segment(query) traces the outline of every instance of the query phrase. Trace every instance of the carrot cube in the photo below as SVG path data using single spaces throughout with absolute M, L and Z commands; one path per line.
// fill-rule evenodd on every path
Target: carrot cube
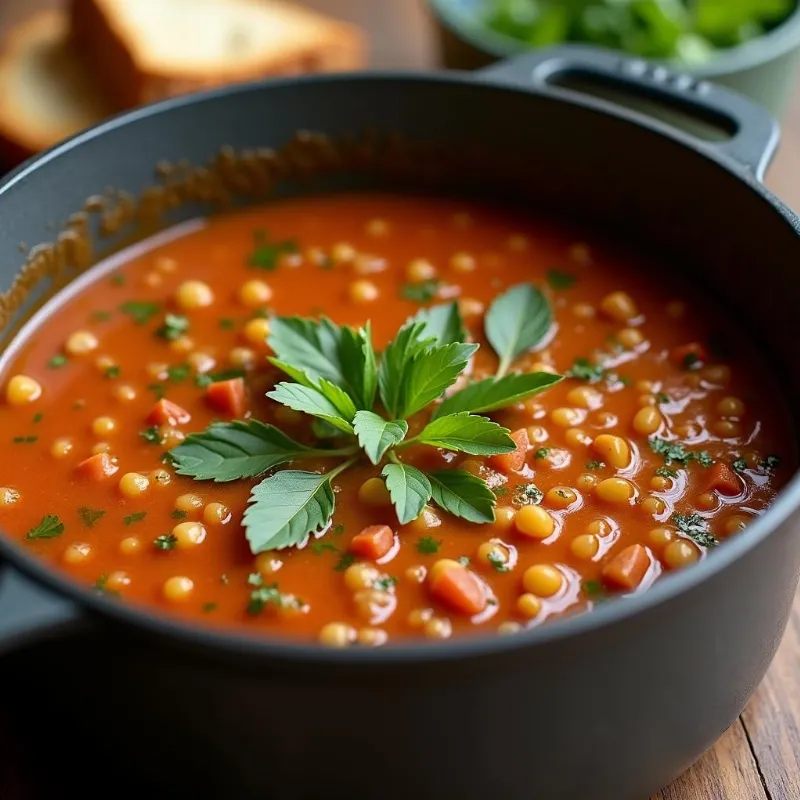
M 362 558 L 376 561 L 388 555 L 395 544 L 395 535 L 392 529 L 386 525 L 373 525 L 365 528 L 351 540 L 349 547 L 350 552 Z
M 641 544 L 634 544 L 625 548 L 606 564 L 602 572 L 603 580 L 608 584 L 624 590 L 633 590 L 640 584 L 650 566 L 651 562 L 648 552 Z
M 499 471 L 506 473 L 519 470 L 524 466 L 527 453 L 530 446 L 528 434 L 525 427 L 511 433 L 510 436 L 516 445 L 516 449 L 510 453 L 495 455 L 489 458 L 490 465 Z
M 244 415 L 246 408 L 246 392 L 243 378 L 238 377 L 232 379 L 211 383 L 206 389 L 206 398 L 209 404 L 216 410 L 227 414 L 233 417 L 240 417 Z
M 107 453 L 98 453 L 82 461 L 77 465 L 76 470 L 81 476 L 96 481 L 100 481 L 112 475 L 118 471 L 119 467 L 110 457 Z
M 173 426 L 189 422 L 191 418 L 190 413 L 178 405 L 166 399 L 161 398 L 153 407 L 145 420 L 152 425 L 166 425 Z
M 717 462 L 709 469 L 709 477 L 708 488 L 710 492 L 716 490 L 719 494 L 730 497 L 739 495 L 742 489 L 741 482 L 735 473 L 728 465 L 721 462 Z
M 437 562 L 430 571 L 429 582 L 429 590 L 432 595 L 455 611 L 468 615 L 473 615 L 479 613 L 485 609 L 488 603 L 487 594 L 481 580 L 472 572 L 458 562 L 446 559 Z

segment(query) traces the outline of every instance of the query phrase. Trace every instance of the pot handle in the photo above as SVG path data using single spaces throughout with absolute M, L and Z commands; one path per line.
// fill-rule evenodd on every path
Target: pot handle
M 633 118 L 639 123 L 684 140 L 689 139 L 693 145 L 724 156 L 748 170 L 761 182 L 778 145 L 779 125 L 766 110 L 738 93 L 716 84 L 645 60 L 585 45 L 565 45 L 519 56 L 488 67 L 479 73 L 489 80 L 531 86 L 543 93 L 568 98 L 619 116 Z M 628 107 L 555 83 L 559 76 L 584 77 L 606 87 L 657 103 L 667 109 L 671 108 L 723 128 L 731 134 L 726 141 L 707 141 L 651 117 L 641 110 L 630 111 Z
M 14 650 L 43 639 L 80 629 L 88 625 L 89 619 L 78 607 L 44 589 L 8 565 L 0 563 L 0 656 Z

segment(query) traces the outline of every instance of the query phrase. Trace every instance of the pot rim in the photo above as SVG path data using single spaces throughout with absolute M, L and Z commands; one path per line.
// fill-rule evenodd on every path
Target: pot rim
M 648 59 L 656 63 L 661 63 L 676 71 L 711 80 L 728 76 L 767 64 L 780 58 L 800 46 L 800 1 L 795 8 L 783 22 L 767 33 L 735 47 L 720 50 L 706 63 L 694 66 L 675 59 Z M 425 0 L 441 25 L 471 46 L 498 59 L 544 50 L 544 47 L 530 47 L 509 36 L 493 31 L 480 23 L 476 15 L 460 8 L 460 4 L 451 0 Z M 619 51 L 613 51 L 630 58 L 638 58 L 635 54 Z M 560 42 L 551 46 L 567 45 L 571 42 Z
M 620 598 L 586 612 L 567 617 L 508 636 L 488 632 L 450 640 L 440 644 L 425 641 L 392 643 L 379 648 L 347 648 L 340 650 L 322 647 L 318 643 L 201 625 L 160 614 L 143 605 L 122 603 L 68 577 L 28 552 L 18 542 L 0 533 L 0 556 L 25 575 L 75 605 L 118 622 L 178 643 L 208 650 L 211 655 L 242 656 L 321 667 L 339 665 L 393 665 L 410 663 L 425 665 L 492 656 L 545 646 L 624 622 L 687 592 L 718 574 L 761 544 L 800 507 L 800 470 L 795 473 L 770 507 L 752 524 L 706 558 L 687 569 L 664 577 L 641 594 Z M 209 104 L 222 97 L 250 95 L 281 87 L 299 87 L 315 83 L 344 82 L 363 83 L 392 80 L 413 83 L 472 85 L 475 89 L 540 95 L 536 88 L 479 81 L 468 73 L 439 71 L 433 73 L 373 71 L 369 72 L 293 77 L 247 83 L 170 99 L 117 115 L 33 157 L 0 179 L 0 202 L 32 173 L 115 130 L 140 121 L 158 117 L 187 106 Z M 615 109 L 614 115 L 624 122 L 681 144 L 740 180 L 758 199 L 768 204 L 800 237 L 800 219 L 749 173 L 721 154 L 707 148 L 692 148 L 687 137 L 677 132 L 673 137 L 656 127 L 644 126 L 636 113 Z M 556 99 L 598 113 L 597 103 L 577 97 Z

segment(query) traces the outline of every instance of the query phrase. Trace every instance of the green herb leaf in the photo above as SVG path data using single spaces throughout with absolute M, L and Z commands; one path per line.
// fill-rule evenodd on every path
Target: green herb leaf
M 218 604 L 214 602 L 207 602 L 202 605 L 202 610 L 204 613 L 208 613 L 212 612 L 218 608 Z
M 269 550 L 279 550 L 299 544 L 310 534 L 315 533 L 327 525 L 334 511 L 334 493 L 328 475 L 294 470 L 284 470 L 264 480 L 252 490 L 243 520 L 247 539 L 254 555 Z
M 402 394 L 407 372 L 414 357 L 436 343 L 434 339 L 424 337 L 426 322 L 409 321 L 400 328 L 396 336 L 387 346 L 383 354 L 378 372 L 378 383 L 381 399 L 389 414 L 395 417 L 401 416 Z
M 277 268 L 279 257 L 285 253 L 293 253 L 298 251 L 298 245 L 294 240 L 271 241 L 269 235 L 266 231 L 260 230 L 255 232 L 254 239 L 255 239 L 254 248 L 247 262 L 249 266 L 263 270 L 272 271 Z
M 371 411 L 361 410 L 355 414 L 354 423 L 354 429 L 360 445 L 367 455 L 372 463 L 377 465 L 389 449 L 402 441 L 408 430 L 408 425 L 404 420 L 388 421 Z
M 355 555 L 351 553 L 344 553 L 339 560 L 333 569 L 338 572 L 342 572 L 346 571 L 348 567 L 352 565 L 355 561 Z
M 697 461 L 702 467 L 710 467 L 714 462 L 710 455 L 705 451 L 694 452 L 686 450 L 684 446 L 677 443 L 664 440 L 657 437 L 654 437 L 648 440 L 651 448 L 656 454 L 662 455 L 667 466 L 673 463 L 677 463 L 684 467 L 693 461 Z
M 603 380 L 606 375 L 606 371 L 603 366 L 591 363 L 588 359 L 582 358 L 576 358 L 572 367 L 567 371 L 566 376 L 567 377 L 594 383 Z
M 141 521 L 147 516 L 147 511 L 141 511 L 139 512 L 135 512 L 123 518 L 123 524 L 127 526 Z
M 45 515 L 39 524 L 28 531 L 25 537 L 26 540 L 49 539 L 57 537 L 63 533 L 65 527 L 57 515 Z
M 388 591 L 398 583 L 398 579 L 393 576 L 384 576 L 374 580 L 373 587 L 380 591 Z
M 435 417 L 466 411 L 474 413 L 485 413 L 506 408 L 531 397 L 551 387 L 562 380 L 562 376 L 543 372 L 538 373 L 512 374 L 499 378 L 491 377 L 472 384 L 448 397 L 444 401 L 434 412 Z
M 172 314 L 167 314 L 164 323 L 156 331 L 157 336 L 168 341 L 174 341 L 178 339 L 190 329 L 190 321 L 184 316 Z
M 81 506 L 77 510 L 84 527 L 91 528 L 105 515 L 106 511 L 102 509 L 94 509 L 85 506 Z
M 458 517 L 477 524 L 494 522 L 495 517 L 494 510 L 496 502 L 496 497 L 483 480 L 464 470 L 445 469 L 427 474 L 430 481 L 433 501 L 441 508 Z
M 356 409 L 350 402 L 352 413 L 349 420 L 341 412 L 333 402 L 320 390 L 297 383 L 281 382 L 273 390 L 267 393 L 267 397 L 291 409 L 322 419 L 346 433 L 353 434 L 353 427 L 351 421 Z M 337 389 L 333 384 L 328 383 L 327 386 Z
M 707 521 L 697 514 L 682 515 L 678 513 L 674 513 L 671 518 L 672 521 L 680 531 L 690 538 L 697 544 L 703 547 L 708 548 L 716 546 L 720 542 L 709 530 Z
M 152 318 L 159 313 L 161 308 L 158 303 L 145 301 L 128 301 L 120 305 L 119 310 L 123 313 L 132 318 L 135 323 L 141 325 L 148 323 Z
M 235 320 L 231 318 L 224 317 L 219 319 L 218 323 L 220 330 L 231 330 L 235 329 L 236 325 Z
M 401 288 L 400 294 L 403 299 L 421 304 L 429 302 L 434 299 L 437 295 L 440 284 L 439 279 L 430 279 L 417 283 L 405 283 Z
M 47 366 L 52 369 L 56 369 L 60 368 L 64 366 L 69 362 L 66 356 L 62 354 L 56 354 L 48 361 Z
M 177 537 L 172 534 L 164 534 L 157 537 L 154 541 L 155 548 L 164 551 L 172 550 L 176 547 L 177 541 Z
M 442 395 L 446 388 L 451 385 L 466 367 L 471 357 L 478 349 L 478 345 L 472 344 L 454 343 L 452 344 L 428 349 L 413 356 L 404 371 L 400 388 L 400 403 L 398 411 L 395 416 L 399 418 L 407 418 L 423 408 Z
M 655 474 L 658 476 L 668 478 L 673 478 L 677 477 L 677 470 L 665 466 L 661 466 L 656 469 Z
M 509 434 L 509 430 L 485 417 L 461 413 L 439 417 L 428 423 L 415 439 L 424 444 L 465 453 L 484 456 L 514 452 L 517 446 Z
M 423 536 L 417 540 L 416 548 L 419 553 L 425 555 L 431 555 L 437 553 L 441 545 L 443 540 L 434 538 L 431 536 Z
M 512 504 L 518 507 L 525 505 L 536 505 L 540 504 L 543 498 L 543 492 L 532 482 L 516 486 L 513 493 Z
M 487 559 L 492 568 L 501 573 L 508 572 L 509 568 L 506 563 L 502 555 L 494 550 L 493 550 L 488 553 Z
M 424 473 L 412 466 L 402 463 L 393 463 L 385 466 L 382 472 L 400 523 L 406 524 L 420 515 L 431 497 L 432 490 L 430 481 Z
M 325 551 L 339 552 L 339 548 L 331 543 L 322 541 L 315 541 L 311 543 L 310 548 L 315 555 L 322 555 Z
M 553 290 L 565 290 L 571 288 L 577 279 L 574 275 L 554 269 L 549 269 L 546 274 L 547 282 Z
M 171 513 L 171 517 L 174 519 L 185 519 L 187 516 L 187 511 L 180 509 L 174 509 Z
M 433 306 L 419 311 L 412 321 L 423 323 L 424 327 L 420 335 L 420 339 L 432 339 L 435 345 L 440 346 L 460 342 L 465 342 L 467 338 L 467 333 L 457 302 Z
M 16 436 L 12 438 L 12 442 L 18 444 L 33 444 L 38 440 L 38 436 L 34 435 L 22 435 L 20 436 Z
M 181 364 L 179 365 L 174 365 L 167 367 L 167 372 L 168 380 L 174 383 L 180 383 L 188 379 L 191 373 L 191 367 L 187 364 Z
M 111 365 L 105 370 L 104 374 L 106 378 L 113 380 L 118 378 L 121 374 L 121 368 L 117 365 Z
M 586 469 L 591 470 L 599 470 L 605 468 L 606 466 L 605 462 L 598 460 L 593 460 L 586 463 Z
M 500 360 L 498 375 L 503 375 L 514 360 L 519 356 L 535 348 L 546 336 L 553 322 L 553 315 L 549 304 L 542 292 L 530 283 L 523 283 L 513 287 L 493 301 L 485 315 L 485 327 L 486 337 Z
M 739 473 L 743 473 L 748 469 L 748 465 L 747 461 L 743 458 L 737 458 L 732 462 L 732 466 L 733 470 Z
M 588 597 L 597 602 L 607 599 L 607 592 L 601 581 L 592 580 L 588 580 L 583 582 L 583 590 Z
M 196 375 L 194 379 L 195 385 L 200 388 L 204 388 L 213 383 L 246 377 L 245 371 L 241 369 L 230 369 L 217 372 L 200 373 Z
M 158 426 L 152 426 L 139 432 L 140 437 L 149 443 L 161 445 L 163 439 L 160 430 Z
M 255 420 L 213 424 L 203 432 L 189 435 L 183 442 L 168 453 L 177 473 L 199 480 L 210 480 L 222 482 L 255 477 L 280 464 L 286 463 L 313 452 L 288 437 L 275 427 Z
M 347 326 L 342 326 L 339 351 L 345 383 L 344 387 L 359 409 L 372 409 L 377 389 L 378 375 L 375 353 L 372 342 L 371 324 L 369 320 L 363 327 L 356 330 Z
M 761 467 L 767 471 L 771 471 L 775 469 L 779 466 L 780 460 L 779 456 L 775 455 L 768 455 L 761 461 Z

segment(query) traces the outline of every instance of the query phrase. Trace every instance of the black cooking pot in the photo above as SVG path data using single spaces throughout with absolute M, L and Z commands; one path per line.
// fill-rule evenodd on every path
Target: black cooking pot
M 49 709 L 43 766 L 62 751 L 84 754 L 58 774 L 60 782 L 77 773 L 86 792 L 98 763 L 115 762 L 126 776 L 151 775 L 166 796 L 299 799 L 314 798 L 508 798 L 642 800 L 683 771 L 736 719 L 766 671 L 784 631 L 798 578 L 800 481 L 796 475 L 766 514 L 698 565 L 666 577 L 644 594 L 607 603 L 593 611 L 512 636 L 332 651 L 317 646 L 193 627 L 98 594 L 48 570 L 11 541 L 0 541 L 0 553 L 6 561 L 0 592 L 0 629 L 5 669 L 23 706 L 35 698 Z M 223 144 L 239 148 L 281 144 L 302 128 L 337 135 L 371 127 L 455 146 L 479 143 L 501 161 L 513 155 L 532 199 L 553 213 L 577 215 L 627 239 L 639 238 L 666 263 L 652 277 L 668 283 L 671 270 L 688 271 L 707 287 L 709 303 L 725 303 L 778 368 L 785 396 L 793 404 L 800 386 L 800 317 L 795 309 L 800 290 L 798 220 L 759 183 L 777 142 L 776 126 L 763 111 L 731 92 L 611 54 L 571 47 L 515 60 L 476 75 L 361 75 L 279 80 L 175 100 L 120 117 L 30 162 L 5 179 L 0 189 L 0 268 L 7 287 L 21 259 L 18 243 L 42 241 L 90 195 L 112 185 L 135 193 L 150 183 L 154 164 L 162 159 L 206 162 Z M 642 115 L 563 87 L 587 81 L 711 121 L 730 134 L 725 142 L 702 141 Z M 0 483 L 13 482 L 13 464 L 4 463 Z M 42 737 L 41 718 L 28 724 Z

